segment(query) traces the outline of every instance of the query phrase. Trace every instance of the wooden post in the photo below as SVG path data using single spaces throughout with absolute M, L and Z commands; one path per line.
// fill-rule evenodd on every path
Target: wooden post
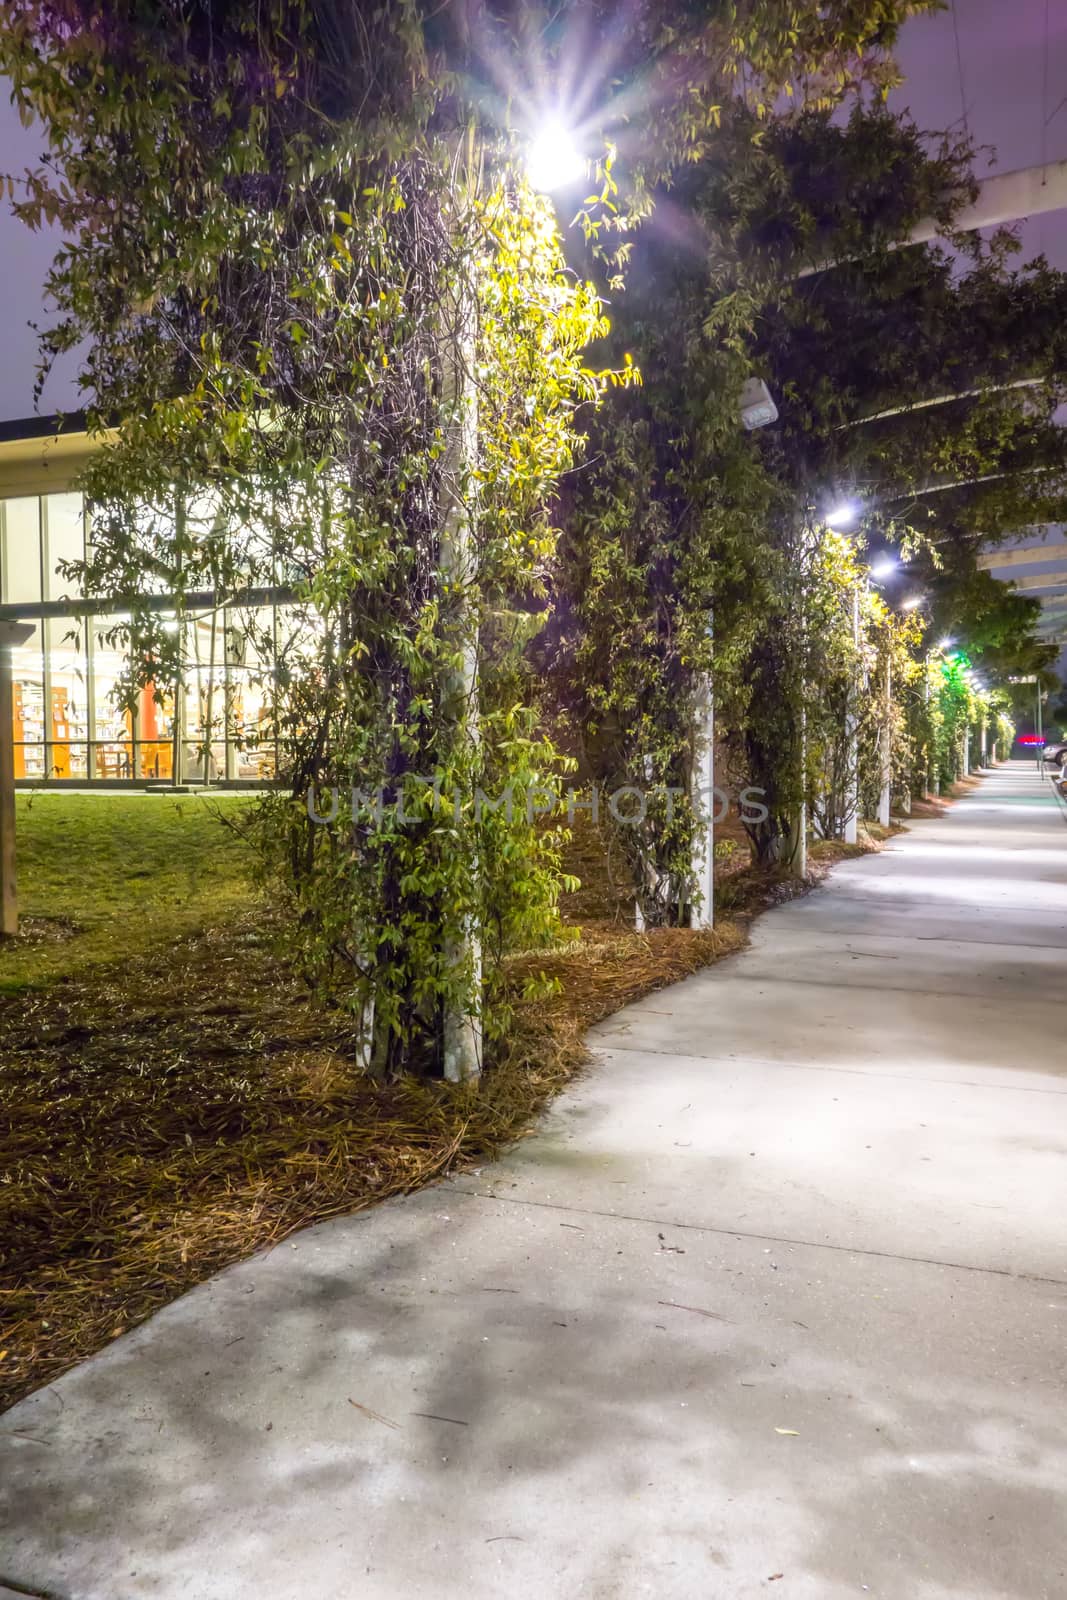
M 28 641 L 34 635 L 34 624 L 0 623 L 0 937 L 12 937 L 18 934 L 16 855 L 12 649 Z

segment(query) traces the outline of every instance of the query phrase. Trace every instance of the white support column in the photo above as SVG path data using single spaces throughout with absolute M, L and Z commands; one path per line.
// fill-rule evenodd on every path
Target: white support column
M 890 824 L 892 781 L 892 697 L 891 658 L 887 649 L 885 668 L 884 689 L 883 722 L 881 733 L 881 745 L 882 781 L 879 804 L 878 820 L 882 827 L 888 828 Z
M 852 608 L 853 643 L 857 653 L 856 676 L 852 692 L 854 698 L 847 712 L 846 770 L 847 793 L 843 837 L 846 844 L 856 844 L 858 839 L 859 785 L 858 718 L 856 704 L 860 691 L 858 654 L 860 641 L 860 621 L 859 590 L 858 585 L 854 588 Z
M 799 734 L 802 795 L 797 814 L 797 834 L 792 863 L 792 875 L 799 879 L 805 879 L 807 875 L 808 855 L 807 835 L 808 823 L 808 811 L 806 781 L 807 777 L 807 747 L 806 704 L 802 704 L 800 715 Z
M 806 707 L 807 677 L 807 604 L 808 574 L 806 564 L 810 554 L 808 546 L 811 529 L 806 527 L 802 530 L 801 543 L 800 626 L 801 682 L 801 700 L 798 723 L 798 734 L 800 777 L 800 799 L 794 818 L 794 836 L 792 840 L 792 854 L 788 869 L 792 877 L 801 880 L 806 879 L 808 860 L 807 838 L 808 820 L 807 787 L 807 730 Z
M 710 677 L 703 677 L 698 685 L 695 722 L 695 754 L 692 783 L 693 791 L 692 801 L 695 822 L 692 858 L 692 871 L 697 896 L 690 908 L 690 926 L 694 929 L 708 929 L 714 927 L 714 832 L 715 798 L 714 717 L 713 683 Z
M 186 764 L 185 753 L 185 724 L 186 710 L 184 674 L 187 645 L 187 624 L 183 606 L 179 603 L 176 608 L 175 617 L 177 631 L 179 668 L 173 689 L 172 766 L 172 786 L 178 788 L 184 784 Z M 186 531 L 187 508 L 184 494 L 178 492 L 175 497 L 174 506 L 175 529 L 179 552 L 183 547 Z M 183 563 L 180 553 L 178 559 L 179 571 Z M 87 629 L 90 624 L 87 618 Z
M 443 400 L 446 416 L 444 475 L 446 502 L 441 535 L 439 557 L 442 592 L 463 595 L 474 578 L 476 561 L 470 501 L 478 452 L 478 394 L 475 380 L 477 308 L 468 286 L 459 286 L 443 336 Z M 480 1077 L 482 1057 L 481 993 L 482 987 L 481 928 L 469 917 L 462 928 L 449 931 L 445 939 L 446 960 L 465 976 L 465 996 L 445 1013 L 443 1047 L 444 1077 L 456 1083 Z M 478 741 L 479 727 L 476 640 L 463 639 L 456 667 L 447 674 L 442 697 L 451 719 L 456 741 Z M 472 133 L 457 164 L 456 186 L 475 184 Z
M 925 755 L 924 792 L 929 794 L 934 792 L 934 771 L 936 764 L 935 757 L 934 742 L 931 736 L 929 707 L 931 699 L 930 680 L 930 656 L 929 651 L 924 659 L 924 697 L 925 719 Z

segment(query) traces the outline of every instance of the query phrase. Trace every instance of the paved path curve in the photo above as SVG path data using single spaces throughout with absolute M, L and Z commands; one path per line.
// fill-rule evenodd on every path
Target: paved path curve
M 998 770 L 942 820 L 918 823 L 883 853 L 838 867 L 827 887 L 760 920 L 750 951 L 616 1016 L 596 1031 L 598 1065 L 556 1105 L 540 1133 L 500 1164 L 356 1218 L 326 1223 L 206 1284 L 0 1420 L 0 1579 L 74 1600 L 472 1600 L 501 1597 L 690 1600 L 772 1595 L 784 1600 L 1041 1600 L 1066 1594 L 1067 1141 L 1067 826 L 1049 788 L 1021 763 Z

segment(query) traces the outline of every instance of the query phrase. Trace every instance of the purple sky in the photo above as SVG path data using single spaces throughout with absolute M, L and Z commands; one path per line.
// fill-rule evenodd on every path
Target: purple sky
M 903 30 L 898 54 L 905 81 L 893 98 L 894 105 L 909 108 L 920 127 L 967 127 L 978 145 L 994 147 L 975 164 L 979 176 L 1067 158 L 1067 9 L 1062 0 L 948 0 L 949 10 L 913 19 Z M 1022 224 L 1023 258 L 1044 252 L 1055 267 L 1067 268 L 1067 213 L 1058 211 Z M 1046 50 L 1046 14 L 1049 26 Z
M 954 0 L 968 125 L 977 142 L 996 148 L 996 171 L 1067 157 L 1067 5 L 1055 0 Z M 11 218 L 5 205 L 0 213 L 0 254 L 6 308 L 0 340 L 0 420 L 30 416 L 37 342 L 27 323 L 42 316 L 40 287 L 54 247 L 54 235 L 33 235 Z M 964 110 L 952 10 L 912 20 L 904 29 L 899 53 L 907 81 L 894 100 L 908 107 L 921 126 L 938 129 L 961 121 Z M 0 170 L 17 171 L 38 159 L 39 140 L 20 126 L 4 95 L 0 108 Z M 1025 223 L 1022 235 L 1026 255 L 1044 250 L 1055 265 L 1067 268 L 1067 211 Z M 43 410 L 75 404 L 73 384 L 56 373 L 44 391 Z M 1045 51 L 1046 9 L 1050 19 L 1050 37 Z

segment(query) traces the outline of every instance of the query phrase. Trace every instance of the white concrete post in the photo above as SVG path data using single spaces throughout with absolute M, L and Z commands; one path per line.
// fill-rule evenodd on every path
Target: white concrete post
M 446 437 L 443 471 L 445 503 L 439 552 L 442 593 L 460 591 L 460 615 L 467 616 L 465 592 L 475 576 L 475 551 L 470 500 L 478 454 L 478 397 L 475 379 L 477 323 L 477 307 L 468 284 L 458 288 L 443 333 L 442 401 L 445 413 Z M 460 1082 L 480 1077 L 482 1052 L 481 999 L 482 977 L 481 929 L 469 918 L 461 930 L 450 930 L 445 939 L 446 962 L 468 974 L 465 997 L 447 1011 L 444 1019 L 443 1058 L 444 1077 L 449 1081 Z M 460 648 L 458 664 L 444 673 L 442 701 L 453 721 L 453 735 L 459 742 L 479 739 L 476 640 L 466 638 Z M 469 130 L 456 152 L 453 183 L 470 195 L 477 183 L 473 130 Z
M 807 670 L 807 597 L 808 575 L 803 563 L 809 558 L 808 539 L 811 531 L 806 522 L 802 531 L 801 548 L 800 621 L 801 687 L 801 701 L 798 724 L 798 731 L 801 796 L 794 818 L 795 835 L 792 841 L 793 849 L 789 870 L 791 876 L 803 880 L 807 875 L 807 831 L 808 825 L 807 780 L 806 678 Z
M 888 828 L 890 824 L 892 779 L 892 693 L 891 660 L 887 644 L 885 668 L 883 719 L 881 746 L 882 783 L 879 804 L 878 819 L 881 826 Z
M 808 810 L 806 789 L 807 741 L 806 718 L 806 703 L 802 703 L 800 714 L 800 756 L 801 778 L 803 787 L 802 796 L 797 815 L 797 835 L 792 866 L 793 877 L 804 879 L 807 875 L 808 853 L 807 840 Z
M 714 823 L 715 801 L 714 716 L 713 684 L 710 676 L 704 676 L 698 685 L 695 724 L 695 745 L 692 782 L 694 823 L 692 858 L 692 873 L 697 895 L 690 906 L 690 928 L 707 929 L 714 927 Z
M 854 586 L 852 608 L 853 643 L 857 653 L 856 666 L 856 677 L 853 687 L 853 694 L 847 714 L 846 773 L 847 790 L 843 837 L 846 844 L 856 844 L 858 839 L 859 787 L 858 756 L 858 717 L 855 703 L 860 693 L 858 650 L 860 641 L 859 590 L 858 585 Z

